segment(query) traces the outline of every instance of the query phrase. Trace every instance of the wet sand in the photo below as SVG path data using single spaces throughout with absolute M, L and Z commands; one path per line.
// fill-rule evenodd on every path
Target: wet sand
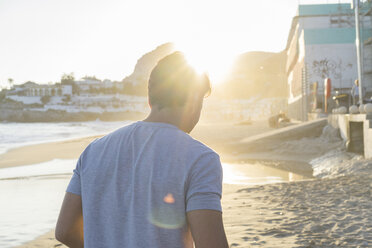
M 0 168 L 36 164 L 48 161 L 55 159 L 74 159 L 78 158 L 81 153 L 89 143 L 101 136 L 92 136 L 88 137 L 64 141 L 47 143 L 31 145 L 12 149 L 3 154 L 0 154 Z
M 226 233 L 231 247 L 354 247 L 372 247 L 372 215 L 370 209 L 372 205 L 371 189 L 372 185 L 372 175 L 360 175 L 358 176 L 350 176 L 333 179 L 313 180 L 298 182 L 275 184 L 251 187 L 243 187 L 239 185 L 224 185 L 223 206 L 223 216 Z M 20 247 L 24 248 L 49 247 L 66 247 L 55 241 L 53 230 Z

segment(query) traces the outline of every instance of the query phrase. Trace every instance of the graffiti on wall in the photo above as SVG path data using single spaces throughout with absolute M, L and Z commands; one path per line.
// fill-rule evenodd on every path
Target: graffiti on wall
M 325 58 L 325 59 L 318 60 L 314 60 L 311 64 L 310 73 L 322 79 L 328 78 L 337 79 L 342 79 L 342 75 L 345 70 L 353 68 L 353 64 L 349 63 L 343 63 L 342 59 L 334 60 Z

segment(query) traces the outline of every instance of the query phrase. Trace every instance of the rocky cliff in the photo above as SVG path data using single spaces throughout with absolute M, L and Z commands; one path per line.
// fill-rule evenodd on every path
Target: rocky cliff
M 158 62 L 158 61 L 175 51 L 174 45 L 171 43 L 166 43 L 159 46 L 155 49 L 150 52 L 143 55 L 137 62 L 133 73 L 122 80 L 124 84 L 125 90 L 128 93 L 138 95 L 147 95 L 147 85 L 150 74 L 152 70 Z

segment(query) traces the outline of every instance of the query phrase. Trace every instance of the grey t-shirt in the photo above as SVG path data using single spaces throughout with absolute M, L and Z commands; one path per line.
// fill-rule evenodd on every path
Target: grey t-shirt
M 187 134 L 170 124 L 145 122 L 140 121 L 117 130 L 91 143 L 81 155 L 69 185 L 66 191 L 82 197 L 84 228 L 84 239 L 85 247 L 143 247 L 162 248 L 193 247 L 193 241 L 186 220 L 186 212 L 194 210 L 207 209 L 221 211 L 222 177 L 222 169 L 219 156 L 208 147 L 192 138 Z

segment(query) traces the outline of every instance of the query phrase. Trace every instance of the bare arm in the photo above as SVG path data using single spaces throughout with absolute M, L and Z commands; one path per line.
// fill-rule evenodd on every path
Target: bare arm
M 77 248 L 84 247 L 83 230 L 83 225 L 82 204 L 81 197 L 78 195 L 70 193 L 66 193 L 60 212 L 56 227 L 55 234 L 56 239 L 69 247 L 73 248 Z
M 195 243 L 195 248 L 228 248 L 228 244 L 225 233 L 223 225 L 222 217 L 222 213 L 218 211 L 210 210 L 195 210 L 187 213 L 187 217 L 190 227 L 193 239 Z

